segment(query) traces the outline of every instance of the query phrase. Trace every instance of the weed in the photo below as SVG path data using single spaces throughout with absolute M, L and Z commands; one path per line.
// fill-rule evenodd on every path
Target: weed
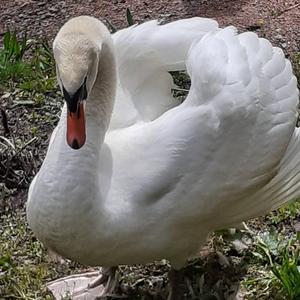
M 270 213 L 267 217 L 267 219 L 271 221 L 272 224 L 277 224 L 283 221 L 288 219 L 292 220 L 296 218 L 296 217 L 300 215 L 300 201 L 295 201 L 290 203 L 289 203 L 286 205 L 273 212 Z
M 133 16 L 129 8 L 127 8 L 126 11 L 126 17 L 127 23 L 127 27 L 129 27 L 135 24 L 136 24 L 136 23 L 133 18 Z M 111 33 L 114 33 L 118 31 L 119 29 L 115 26 L 114 26 L 112 22 L 107 19 L 105 19 L 106 22 Z
M 281 256 L 282 260 L 281 264 L 272 263 L 271 268 L 273 273 L 280 281 L 284 289 L 288 296 L 291 300 L 300 298 L 300 272 L 299 265 L 300 261 L 299 256 L 299 247 L 295 246 L 295 241 L 291 239 L 284 248 Z
M 285 295 L 291 300 L 296 300 L 300 298 L 300 275 L 299 236 L 294 236 L 288 239 L 286 239 L 281 235 L 276 232 L 275 227 L 271 231 L 259 236 L 248 230 L 254 237 L 256 241 L 256 248 L 253 254 L 260 261 L 267 265 L 268 270 L 260 272 L 262 276 L 255 279 L 247 279 L 243 284 L 248 287 L 259 281 L 269 291 L 271 287 L 278 292 L 277 297 L 281 294 L 284 300 Z
M 38 76 L 39 77 L 43 78 L 45 74 L 46 74 L 51 77 L 51 76 L 54 77 L 55 75 L 55 67 L 54 69 L 55 63 L 54 58 L 50 47 L 47 41 L 45 39 L 36 45 L 36 46 L 33 57 L 32 64 L 33 65 Z
M 3 57 L 4 63 L 21 61 L 26 51 L 30 46 L 30 43 L 28 39 L 26 34 L 21 41 L 18 41 L 16 34 L 16 32 L 12 33 L 8 31 L 4 34 L 3 43 Z
M 129 8 L 126 9 L 126 14 L 127 22 L 128 26 L 131 26 L 135 24 L 132 14 Z
M 3 47 L 0 52 L 0 80 L 6 80 L 10 79 L 17 80 L 21 75 L 27 78 L 31 71 L 29 65 L 23 62 L 23 58 L 25 53 L 30 47 L 30 43 L 27 39 L 26 34 L 20 42 L 17 38 L 16 33 L 12 33 L 8 31 L 4 34 L 3 41 Z
M 3 41 L 3 47 L 0 51 L 0 79 L 5 83 L 1 90 L 14 89 L 15 91 L 16 86 L 22 90 L 28 91 L 34 93 L 44 93 L 55 90 L 57 86 L 55 75 L 54 59 L 50 48 L 47 41 L 43 41 L 37 42 L 32 40 L 28 40 L 26 35 L 20 40 L 17 39 L 16 33 L 10 33 L 9 31 L 4 34 Z

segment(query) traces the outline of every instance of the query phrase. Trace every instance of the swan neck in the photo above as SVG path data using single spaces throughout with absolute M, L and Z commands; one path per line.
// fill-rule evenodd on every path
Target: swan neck
M 116 63 L 114 50 L 111 37 L 109 41 L 103 42 L 102 47 L 99 58 L 98 71 L 96 79 L 87 101 L 86 105 L 87 125 L 100 127 L 103 139 L 107 129 L 109 125 L 113 109 L 115 99 L 116 87 Z

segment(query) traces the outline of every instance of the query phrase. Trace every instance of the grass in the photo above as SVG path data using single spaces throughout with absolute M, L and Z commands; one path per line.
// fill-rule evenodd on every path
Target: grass
M 8 116 L 6 121 L 10 132 L 0 135 L 0 174 L 1 178 L 0 193 L 0 299 L 54 299 L 44 285 L 49 281 L 82 270 L 80 266 L 69 262 L 54 262 L 40 243 L 33 235 L 26 222 L 24 203 L 28 184 L 39 167 L 46 150 L 50 133 L 58 119 L 61 102 L 56 83 L 54 61 L 47 42 L 30 40 L 25 36 L 18 39 L 16 33 L 8 33 L 4 34 L 3 47 L 0 51 L 0 93 L 5 97 L 0 100 L 13 110 L 13 114 Z M 245 299 L 286 299 L 295 300 L 300 299 L 299 250 L 299 238 L 293 225 L 297 224 L 300 213 L 300 202 L 298 201 L 281 208 L 265 217 L 248 224 L 250 230 L 239 231 L 227 241 L 225 234 L 216 235 L 209 241 L 210 254 L 206 257 L 191 263 L 186 272 L 190 279 L 193 292 L 198 299 L 217 297 L 218 293 L 230 290 L 231 286 L 239 286 Z M 159 299 L 160 291 L 165 289 L 166 283 L 165 273 L 169 266 L 164 261 L 144 267 L 122 267 L 122 285 L 133 295 L 140 295 L 140 299 L 153 299 L 154 295 Z M 180 88 L 173 91 L 177 97 L 184 97 L 189 86 L 189 79 L 184 73 L 172 74 Z M 296 74 L 300 79 L 300 53 L 292 58 Z M 127 11 L 128 25 L 134 23 L 131 13 Z M 245 245 L 240 250 L 235 247 L 236 240 Z M 22 119 L 22 127 L 18 123 L 18 119 Z
M 0 299 L 11 299 L 53 299 L 52 295 L 48 291 L 45 286 L 45 282 L 49 281 L 53 278 L 59 277 L 63 274 L 69 274 L 75 267 L 66 262 L 62 264 L 51 261 L 46 251 L 41 244 L 33 235 L 26 223 L 26 217 L 23 210 L 19 210 L 15 213 L 9 213 L 1 216 L 0 256 Z
M 137 23 L 135 22 L 132 14 L 129 8 L 127 8 L 126 11 L 126 16 L 127 26 L 129 27 Z M 118 31 L 119 29 L 114 25 L 112 23 L 109 19 L 105 19 L 107 25 L 111 33 L 114 33 Z
M 23 58 L 26 51 L 30 46 L 26 36 L 20 41 L 17 39 L 16 32 L 12 33 L 8 31 L 4 34 L 3 39 L 3 47 L 0 53 L 0 79 L 4 80 L 11 79 L 17 80 L 22 73 L 24 77 L 30 74 L 30 69 L 29 65 L 23 62 Z
M 265 232 L 262 238 L 257 234 L 256 239 L 257 243 L 255 245 L 252 254 L 255 259 L 249 264 L 247 277 L 244 279 L 243 284 L 247 291 L 247 299 L 286 299 L 295 300 L 300 299 L 300 275 L 299 244 L 299 240 L 294 237 L 283 241 L 282 238 L 271 232 Z
M 272 272 L 282 285 L 281 290 L 287 295 L 289 299 L 300 299 L 300 273 L 299 244 L 298 246 L 299 239 L 295 240 L 294 239 L 290 239 L 283 248 L 278 256 L 280 258 L 280 262 L 273 261 L 271 256 L 267 256 L 272 259 L 268 261 Z
M 286 220 L 292 220 L 296 219 L 296 217 L 300 215 L 300 202 L 298 201 L 294 201 L 296 202 L 292 202 L 287 205 L 284 206 L 273 212 L 272 212 L 266 217 L 269 221 L 270 222 L 275 225 Z
M 29 236 L 26 229 L 25 218 L 24 214 L 17 214 L 15 215 L 7 215 L 3 216 L 1 221 L 3 228 L 3 232 L 1 236 L 0 251 L 1 255 L 0 260 L 1 275 L 0 276 L 0 295 L 4 295 L 6 298 L 37 299 L 43 297 L 49 298 L 45 290 L 40 290 L 43 281 L 48 279 L 51 271 L 46 265 L 46 262 L 42 260 L 45 256 L 41 244 L 35 240 L 31 233 Z
M 34 94 L 41 93 L 45 93 L 56 89 L 56 81 L 53 55 L 47 42 L 45 41 L 39 41 L 29 40 L 26 35 L 19 39 L 17 37 L 16 33 L 12 33 L 8 31 L 4 34 L 3 41 L 3 47 L 0 51 L 0 80 L 5 83 L 0 88 L 0 92 L 14 90 L 19 88 L 20 90 L 30 92 Z
M 295 300 L 300 299 L 300 258 L 299 254 L 300 248 L 300 234 L 296 231 L 286 227 L 296 222 L 300 214 L 300 201 L 295 201 L 266 216 L 265 219 L 268 225 L 264 232 L 255 232 L 247 228 L 248 233 L 250 233 L 254 241 L 251 251 L 252 261 L 249 265 L 250 272 L 247 277 L 243 282 L 244 287 L 249 291 L 249 299 L 286 299 Z M 280 225 L 284 226 L 280 231 Z

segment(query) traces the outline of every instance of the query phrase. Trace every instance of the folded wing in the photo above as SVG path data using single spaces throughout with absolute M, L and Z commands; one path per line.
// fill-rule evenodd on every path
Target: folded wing
M 119 80 L 116 101 L 110 128 L 114 129 L 128 127 L 140 121 L 145 122 L 152 121 L 169 109 L 179 104 L 177 100 L 172 97 L 171 89 L 174 85 L 169 71 L 184 70 L 186 57 L 191 44 L 200 39 L 208 32 L 217 30 L 218 26 L 217 22 L 213 20 L 204 18 L 191 18 L 177 21 L 164 25 L 160 25 L 158 21 L 150 21 L 140 25 L 121 30 L 113 35 L 116 50 Z
M 115 169 L 111 189 L 118 192 L 134 203 L 147 203 L 162 212 L 166 208 L 169 212 L 167 222 L 174 218 L 189 222 L 205 222 L 213 229 L 234 224 L 241 221 L 261 214 L 293 198 L 300 196 L 299 184 L 300 176 L 300 168 L 293 169 L 293 165 L 298 166 L 297 154 L 299 147 L 299 134 L 295 127 L 297 116 L 298 92 L 296 79 L 292 71 L 291 65 L 279 48 L 275 48 L 266 40 L 258 37 L 253 33 L 236 34 L 235 28 L 229 27 L 222 30 L 216 30 L 208 33 L 191 45 L 186 64 L 192 83 L 188 97 L 182 104 L 166 111 L 160 110 L 161 116 L 150 122 L 141 124 L 109 135 L 107 141 L 112 150 Z M 167 66 L 173 66 L 166 58 Z

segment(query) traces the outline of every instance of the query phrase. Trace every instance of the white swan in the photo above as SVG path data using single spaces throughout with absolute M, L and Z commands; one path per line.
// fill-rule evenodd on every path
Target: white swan
M 46 157 L 40 170 L 30 186 L 27 208 L 27 215 L 30 226 L 38 238 L 48 247 L 61 255 L 88 265 L 115 266 L 119 264 L 142 264 L 166 257 L 177 270 L 184 266 L 187 258 L 195 254 L 210 232 L 265 213 L 288 201 L 300 196 L 299 130 L 295 128 L 298 98 L 297 84 L 290 63 L 279 48 L 273 48 L 267 40 L 259 38 L 253 33 L 236 34 L 235 28 L 231 27 L 220 30 L 214 20 L 198 18 L 183 20 L 160 26 L 154 21 L 120 31 L 111 37 L 104 25 L 94 18 L 83 16 L 69 20 L 61 29 L 54 42 L 54 53 L 57 66 L 57 77 L 68 105 L 64 107 L 59 123 L 52 136 Z M 193 84 L 186 99 L 180 106 L 171 96 L 172 79 L 168 71 L 186 68 Z

